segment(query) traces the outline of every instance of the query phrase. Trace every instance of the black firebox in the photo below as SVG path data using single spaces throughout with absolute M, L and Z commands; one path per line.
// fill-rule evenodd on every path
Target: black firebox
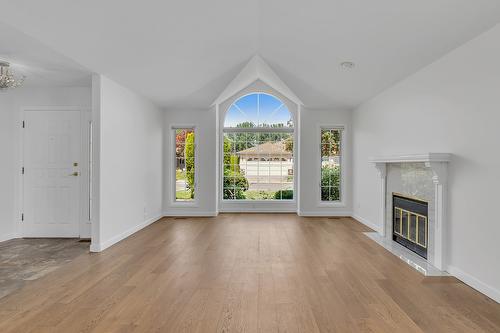
M 428 203 L 422 200 L 395 193 L 393 193 L 393 240 L 411 250 L 427 260 L 428 236 Z

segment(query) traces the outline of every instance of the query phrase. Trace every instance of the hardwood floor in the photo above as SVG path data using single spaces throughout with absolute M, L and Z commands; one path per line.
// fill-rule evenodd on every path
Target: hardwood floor
M 500 332 L 500 305 L 453 278 L 426 278 L 362 234 L 369 229 L 349 218 L 303 218 L 288 214 L 223 214 L 216 218 L 164 218 L 100 254 L 85 254 L 55 271 L 0 300 L 0 332 L 297 332 Z

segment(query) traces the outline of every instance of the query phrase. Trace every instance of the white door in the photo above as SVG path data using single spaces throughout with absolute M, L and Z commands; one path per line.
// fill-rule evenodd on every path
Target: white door
M 36 111 L 25 111 L 24 117 L 23 164 L 24 168 L 23 183 L 23 212 L 22 231 L 23 237 L 79 237 L 80 170 L 81 138 L 80 111 Z

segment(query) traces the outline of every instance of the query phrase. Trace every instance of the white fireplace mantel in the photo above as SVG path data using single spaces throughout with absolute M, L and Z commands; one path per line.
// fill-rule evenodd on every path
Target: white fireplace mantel
M 374 163 L 406 163 L 404 162 L 411 163 L 416 163 L 421 162 L 425 163 L 436 162 L 450 162 L 451 158 L 451 154 L 445 153 L 427 153 L 423 154 L 409 154 L 411 155 L 405 154 L 400 155 L 378 156 L 373 157 L 369 160 Z
M 374 164 L 378 171 L 381 180 L 380 193 L 380 211 L 379 216 L 381 228 L 378 231 L 382 237 L 388 239 L 386 221 L 386 215 L 387 209 L 386 204 L 388 192 L 392 189 L 387 189 L 387 173 L 388 165 L 393 164 L 416 163 L 421 163 L 431 171 L 434 188 L 434 197 L 433 204 L 435 208 L 432 218 L 433 222 L 433 252 L 427 262 L 443 272 L 446 267 L 445 249 L 447 218 L 446 214 L 447 206 L 447 193 L 448 165 L 453 155 L 446 153 L 425 153 L 423 154 L 407 154 L 372 157 L 369 161 Z

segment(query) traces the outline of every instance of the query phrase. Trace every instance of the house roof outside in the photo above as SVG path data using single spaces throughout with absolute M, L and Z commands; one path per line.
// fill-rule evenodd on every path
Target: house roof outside
M 240 157 L 251 157 L 266 156 L 266 155 L 270 156 L 274 156 L 282 158 L 292 158 L 292 152 L 286 151 L 284 142 L 265 142 L 265 143 L 237 152 Z

